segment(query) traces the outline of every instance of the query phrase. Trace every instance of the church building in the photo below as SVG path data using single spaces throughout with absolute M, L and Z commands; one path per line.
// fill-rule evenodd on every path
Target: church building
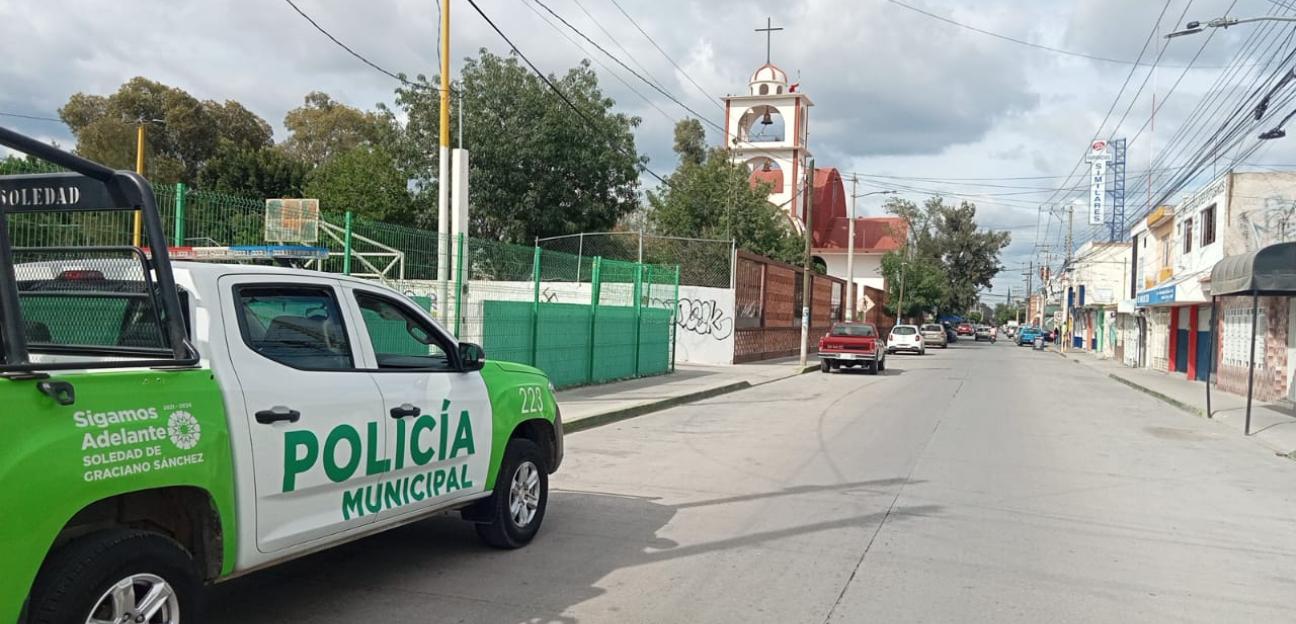
M 787 74 L 768 60 L 750 76 L 747 94 L 725 96 L 725 143 L 735 162 L 742 162 L 748 167 L 753 184 L 764 182 L 770 185 L 769 200 L 784 211 L 792 228 L 802 235 L 810 222 L 813 259 L 827 268 L 828 274 L 844 279 L 848 278 L 848 254 L 851 216 L 847 213 L 851 199 L 836 168 L 817 165 L 814 172 L 807 172 L 811 155 L 809 145 L 811 98 L 795 84 L 789 84 Z M 886 286 L 881 270 L 881 259 L 886 252 L 900 249 L 907 234 L 903 219 L 891 215 L 855 218 L 854 271 L 857 315 L 863 315 L 882 302 Z M 808 202 L 812 207 L 813 215 L 805 214 Z M 812 192 L 813 202 L 806 201 Z

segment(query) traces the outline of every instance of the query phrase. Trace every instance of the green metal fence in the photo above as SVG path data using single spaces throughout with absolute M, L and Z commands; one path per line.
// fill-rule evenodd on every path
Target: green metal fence
M 490 359 L 519 362 L 543 369 L 558 387 L 567 387 L 664 373 L 674 369 L 675 307 L 680 279 L 679 265 L 647 264 L 462 237 L 452 240 L 427 230 L 366 219 L 348 211 L 324 211 L 318 242 L 307 243 L 329 249 L 329 258 L 307 264 L 308 268 L 381 280 L 430 312 L 460 339 L 482 343 Z M 189 188 L 182 184 L 153 185 L 171 246 L 211 247 L 267 244 L 264 201 Z M 13 214 L 9 222 L 17 246 L 130 245 L 132 215 L 128 213 Z M 39 164 L 9 164 L 0 174 L 55 171 Z M 439 263 L 447 262 L 446 279 L 438 279 Z

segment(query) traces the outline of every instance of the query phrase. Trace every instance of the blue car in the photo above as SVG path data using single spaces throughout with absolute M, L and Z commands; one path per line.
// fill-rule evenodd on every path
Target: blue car
M 1029 326 L 1020 328 L 1017 335 L 1017 346 L 1032 345 L 1037 337 L 1041 337 L 1042 333 L 1038 327 Z

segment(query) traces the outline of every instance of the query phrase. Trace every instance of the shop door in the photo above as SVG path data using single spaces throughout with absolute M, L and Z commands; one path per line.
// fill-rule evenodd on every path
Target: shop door
M 1213 362 L 1213 352 L 1211 343 L 1210 320 L 1210 306 L 1203 306 L 1198 311 L 1198 325 L 1193 329 L 1197 332 L 1196 355 L 1196 379 L 1200 381 L 1208 381 Z
M 1188 366 L 1188 332 L 1194 329 L 1190 327 L 1190 313 L 1188 307 L 1180 307 L 1172 309 L 1171 313 L 1178 316 L 1175 326 L 1175 353 L 1173 354 L 1176 372 L 1187 372 Z

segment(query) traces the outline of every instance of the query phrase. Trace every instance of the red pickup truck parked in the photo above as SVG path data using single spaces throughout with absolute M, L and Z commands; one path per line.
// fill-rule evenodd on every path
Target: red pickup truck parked
M 876 374 L 885 368 L 886 349 L 884 341 L 879 335 L 874 325 L 870 323 L 840 322 L 833 325 L 827 334 L 820 339 L 818 350 L 821 371 L 826 373 L 841 367 L 863 366 L 869 374 Z

